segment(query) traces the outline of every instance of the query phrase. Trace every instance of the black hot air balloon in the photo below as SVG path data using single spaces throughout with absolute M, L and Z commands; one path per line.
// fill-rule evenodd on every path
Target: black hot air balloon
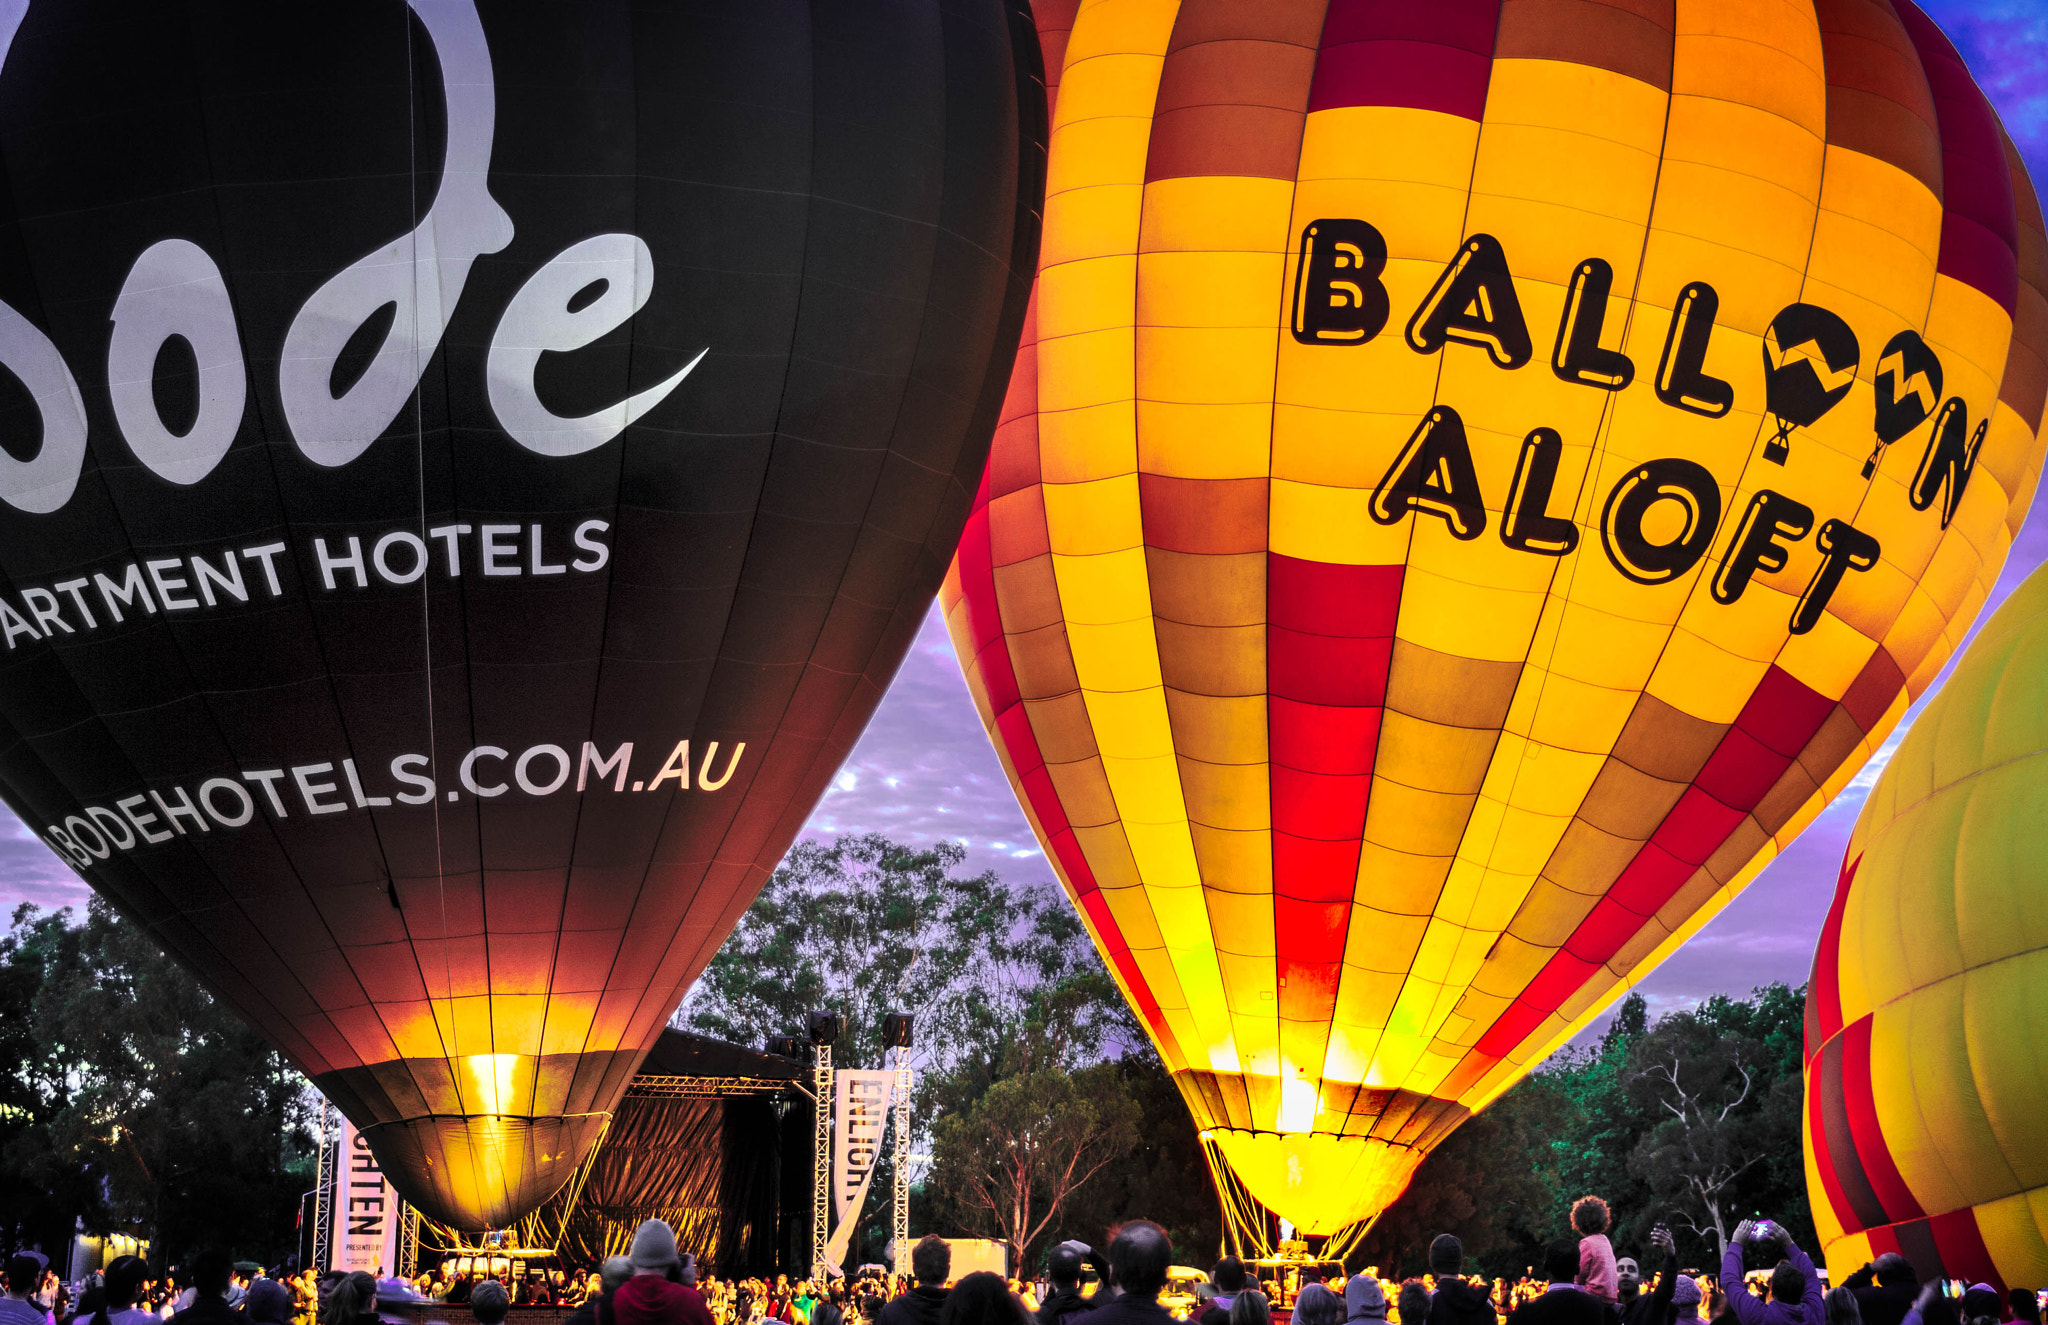
M 18 0 L 0 8 L 0 364 L 0 796 L 80 872 L 262 1030 L 356 1122 L 405 1197 L 455 1226 L 503 1225 L 543 1199 L 587 1153 L 649 1044 L 787 845 L 871 712 L 926 610 L 968 510 L 1014 353 L 1035 257 L 1045 103 L 1027 11 L 1012 0 L 695 3 L 510 0 Z
M 1853 330 L 1839 315 L 1817 305 L 1794 303 L 1779 311 L 1767 328 L 1763 349 L 1768 410 L 1776 417 L 1776 434 L 1765 443 L 1764 458 L 1783 465 L 1789 454 L 1788 436 L 1794 427 L 1811 427 L 1848 393 L 1860 362 L 1860 348 Z
M 1943 394 L 1944 374 L 1940 358 L 1916 331 L 1904 330 L 1892 337 L 1881 352 L 1874 379 L 1874 428 L 1878 441 L 1861 474 L 1865 478 L 1872 477 L 1885 447 L 1907 435 L 1932 415 Z

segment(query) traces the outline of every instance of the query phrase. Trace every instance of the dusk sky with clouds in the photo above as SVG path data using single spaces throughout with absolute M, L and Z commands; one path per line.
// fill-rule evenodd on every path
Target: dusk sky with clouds
M 809 838 L 872 830 L 915 844 L 950 838 L 966 844 L 973 868 L 994 867 L 1015 881 L 1052 883 L 1052 875 L 976 717 L 943 625 L 934 608 L 878 714 L 803 831 Z M 1740 993 L 1771 980 L 1803 982 L 1849 833 L 1868 787 L 1904 730 L 1903 725 L 1872 764 L 1750 888 L 1671 960 L 1639 983 L 1655 1011 L 1684 1004 L 1716 992 Z M 1954 40 L 2025 154 L 2036 181 L 2048 181 L 2048 0 L 1922 0 L 1923 6 Z M 83 906 L 87 887 L 4 809 L 0 809 L 0 907 L 24 901 L 46 906 Z M 2036 504 L 1984 614 L 2048 556 L 2048 505 Z

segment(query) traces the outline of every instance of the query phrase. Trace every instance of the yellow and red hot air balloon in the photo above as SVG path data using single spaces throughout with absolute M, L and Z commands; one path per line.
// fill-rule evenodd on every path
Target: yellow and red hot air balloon
M 1031 317 L 989 469 L 941 600 L 973 694 L 1036 832 L 1210 1141 L 1253 1196 L 1313 1235 L 1371 1216 L 1401 1191 L 1428 1148 L 1573 1033 L 1716 912 L 1846 782 L 1952 650 L 2003 561 L 2038 475 L 2048 275 L 2033 190 L 1989 108 L 1941 33 L 1905 0 L 1098 0 L 1042 17 L 1055 87 L 1044 239 Z
M 1886 1251 L 1906 1254 L 1922 1276 L 2033 1287 L 2048 1279 L 2048 1134 L 2041 1125 L 2044 1080 L 2048 1082 L 2048 857 L 2040 843 L 2048 817 L 2048 571 L 2036 571 L 1993 617 L 1888 763 L 1857 820 L 1818 949 L 1808 994 L 1806 1156 L 1809 1196 L 1826 1258 L 1838 1278 Z

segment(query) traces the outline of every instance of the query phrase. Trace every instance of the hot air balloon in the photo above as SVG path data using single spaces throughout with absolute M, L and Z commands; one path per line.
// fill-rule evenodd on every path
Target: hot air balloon
M 1093 0 L 1070 20 L 1052 119 L 1045 232 L 1030 318 L 984 482 L 940 599 L 975 702 L 1047 854 L 1177 1081 L 1226 1182 L 1314 1236 L 1368 1219 L 1401 1192 L 1428 1149 L 1593 1018 L 1722 907 L 1846 782 L 1952 650 L 2003 560 L 2040 468 L 2048 273 L 2032 186 L 1950 44 L 1908 3 L 1513 0 Z M 1871 358 L 1775 464 L 1765 345 L 1772 322 L 1799 305 L 1825 310 L 1866 347 L 1914 333 L 1942 365 L 1941 407 L 1862 475 L 1877 436 Z
M 1027 11 L 995 0 L 932 0 L 894 5 L 181 0 L 146 5 L 74 0 L 0 7 L 6 229 L 0 243 L 0 636 L 0 793 L 26 824 L 272 1040 L 357 1124 L 402 1196 L 457 1229 L 503 1226 L 547 1197 L 589 1152 L 645 1051 L 803 821 L 901 660 L 957 541 L 1013 360 L 1037 245 L 1044 111 Z
M 1853 832 L 1815 956 L 1806 1014 L 1805 1165 L 1815 1225 L 1836 1281 L 1883 1253 L 1904 1253 L 1921 1276 L 2031 1287 L 2048 1280 L 2048 1147 L 2041 1128 L 2042 1081 L 2048 1076 L 2048 911 L 2048 860 L 2040 841 L 2048 816 L 2048 570 L 2036 570 L 1992 617 L 1900 744 L 1869 794 Z

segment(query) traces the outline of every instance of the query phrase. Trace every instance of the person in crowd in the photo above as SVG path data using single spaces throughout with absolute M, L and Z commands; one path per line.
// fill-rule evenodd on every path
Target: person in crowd
M 1606 1201 L 1595 1195 L 1587 1195 L 1574 1202 L 1569 1217 L 1574 1230 L 1580 1235 L 1579 1250 L 1580 1264 L 1574 1279 L 1577 1286 L 1602 1302 L 1618 1305 L 1618 1269 L 1615 1254 L 1607 1234 L 1611 1224 L 1611 1213 Z
M 1215 1295 L 1196 1318 L 1197 1325 L 1226 1325 L 1237 1294 L 1245 1289 L 1248 1274 L 1243 1263 L 1237 1256 L 1226 1255 L 1215 1263 L 1209 1279 L 1215 1290 Z
M 1626 1319 L 1629 1308 L 1636 1304 L 1641 1294 L 1642 1277 L 1637 1261 L 1630 1257 L 1616 1257 L 1617 1286 L 1617 1305 L 1624 1319 Z
M 288 1286 L 292 1294 L 293 1308 L 292 1325 L 315 1325 L 319 1303 L 316 1278 L 312 1270 L 307 1269 L 289 1279 Z
M 2041 1325 L 2041 1309 L 2036 1290 L 2027 1288 L 2012 1288 L 2008 1298 L 2012 1320 L 2018 1325 Z
M 1114 1232 L 1109 1246 L 1108 1265 L 1118 1296 L 1103 1302 L 1085 1317 L 1082 1325 L 1165 1325 L 1174 1318 L 1156 1299 L 1164 1287 L 1172 1260 L 1172 1245 L 1163 1227 L 1149 1220 L 1137 1219 L 1124 1222 Z
M 1608 1303 L 1586 1291 L 1577 1281 L 1583 1261 L 1582 1242 L 1560 1237 L 1546 1246 L 1543 1266 L 1546 1282 L 1544 1291 L 1521 1304 L 1512 1315 L 1513 1325 L 1611 1325 L 1612 1317 Z
M 470 1308 L 479 1325 L 502 1325 L 508 1314 L 511 1304 L 503 1284 L 493 1279 L 477 1285 L 470 1296 Z
M 949 1244 L 936 1235 L 927 1235 L 912 1248 L 911 1261 L 915 1285 L 888 1303 L 877 1317 L 881 1325 L 938 1325 L 949 1294 L 945 1284 L 950 1276 L 951 1257 Z
M 1658 1224 L 1650 1234 L 1651 1247 L 1660 1259 L 1661 1267 L 1654 1290 L 1646 1294 L 1640 1292 L 1640 1280 L 1638 1275 L 1638 1292 L 1622 1312 L 1623 1325 L 1670 1325 L 1681 1316 L 1697 1320 L 1700 1296 L 1697 1284 L 1678 1272 L 1676 1245 L 1668 1227 Z M 1680 1292 L 1690 1288 L 1684 1310 L 1678 1305 Z
M 1345 1314 L 1344 1303 L 1325 1283 L 1317 1282 L 1304 1286 L 1295 1301 L 1291 1318 L 1295 1325 L 1342 1325 Z
M 984 1271 L 965 1275 L 950 1291 L 939 1314 L 939 1325 L 1029 1325 L 1029 1318 L 1020 1301 L 1000 1275 Z
M 1728 1304 L 1740 1325 L 1823 1325 L 1824 1301 L 1820 1280 L 1810 1260 L 1781 1226 L 1766 1222 L 1761 1228 L 1755 1221 L 1744 1220 L 1736 1229 L 1722 1263 L 1722 1282 L 1739 1284 L 1743 1278 L 1745 1250 L 1754 1244 L 1768 1255 L 1775 1252 L 1780 1259 L 1770 1274 L 1770 1301 L 1766 1304 L 1747 1292 L 1730 1291 Z
M 2002 1319 L 2006 1303 L 2005 1299 L 1997 1290 L 1987 1283 L 1972 1284 L 1962 1295 L 1959 1310 L 1962 1319 L 1970 1325 L 1979 1320 L 1987 1319 L 1995 1325 Z
M 1246 1289 L 1236 1293 L 1228 1317 L 1229 1325 L 1272 1325 L 1272 1314 L 1269 1300 L 1264 1293 L 1254 1289 Z
M 241 1325 L 242 1318 L 230 1305 L 227 1299 L 234 1270 L 226 1252 L 210 1248 L 193 1258 L 190 1269 L 190 1302 L 170 1318 L 181 1325 Z
M 373 1276 L 363 1271 L 356 1271 L 337 1278 L 321 1303 L 319 1325 L 376 1325 L 376 1282 Z
M 661 1219 L 648 1219 L 637 1228 L 629 1255 L 633 1273 L 611 1296 L 612 1314 L 619 1325 L 713 1325 L 700 1293 L 682 1283 L 682 1262 L 672 1227 Z
M 242 1311 L 250 1325 L 290 1325 L 292 1314 L 292 1299 L 290 1291 L 280 1282 L 267 1278 L 259 1278 L 250 1285 L 244 1297 Z
M 709 1306 L 699 1286 L 699 1267 L 694 1253 L 682 1253 L 678 1257 L 673 1278 L 681 1287 L 680 1299 L 684 1325 L 714 1325 Z
M 1426 1325 L 1429 1319 L 1432 1299 L 1431 1289 L 1419 1278 L 1409 1278 L 1401 1283 L 1397 1291 L 1396 1304 L 1396 1314 L 1400 1325 Z
M 1362 1272 L 1352 1276 L 1345 1285 L 1344 1300 L 1346 1309 L 1345 1322 L 1349 1325 L 1353 1322 L 1367 1322 L 1371 1325 L 1384 1325 L 1387 1313 L 1384 1290 L 1375 1276 Z
M 21 1252 L 7 1259 L 4 1271 L 4 1296 L 0 1296 L 0 1325 L 48 1325 L 47 1311 L 32 1301 L 44 1275 L 44 1263 L 34 1254 Z
M 612 1256 L 603 1262 L 598 1273 L 590 1277 L 593 1285 L 584 1302 L 566 1321 L 564 1325 L 613 1325 L 611 1302 L 612 1294 L 633 1276 L 633 1265 L 626 1256 Z
M 1428 1315 L 1428 1325 L 1495 1325 L 1495 1312 L 1486 1287 L 1472 1285 L 1462 1276 L 1463 1258 L 1462 1243 L 1456 1236 L 1447 1233 L 1438 1235 L 1431 1243 L 1428 1254 L 1429 1269 L 1437 1284 Z
M 1860 1309 L 1854 1290 L 1840 1286 L 1829 1291 L 1823 1301 L 1824 1325 L 1863 1325 Z
M 844 1308 L 829 1298 L 816 1304 L 812 1311 L 811 1325 L 842 1325 L 844 1318 Z
M 1945 1294 L 1941 1281 L 1936 1280 L 1921 1287 L 1912 1306 L 1903 1319 L 1903 1325 L 1961 1325 L 1956 1301 Z
M 1080 1290 L 1080 1278 L 1084 1259 L 1089 1249 L 1084 1244 L 1069 1240 L 1053 1248 L 1047 1259 L 1047 1275 L 1050 1286 L 1037 1313 L 1038 1325 L 1057 1325 L 1067 1317 L 1090 1309 Z

